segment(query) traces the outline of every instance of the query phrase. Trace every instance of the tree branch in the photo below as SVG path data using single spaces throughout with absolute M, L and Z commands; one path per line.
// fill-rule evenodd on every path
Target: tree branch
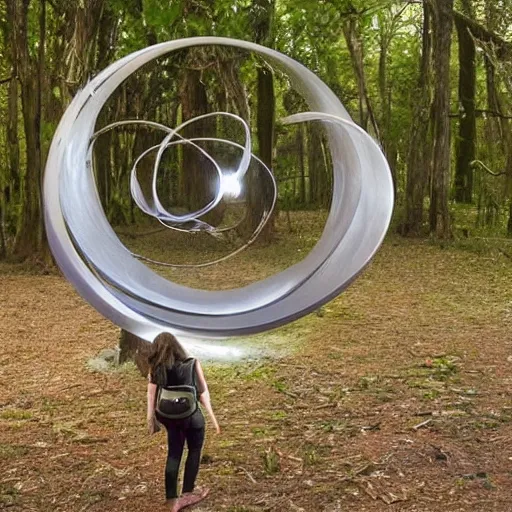
M 491 175 L 496 177 L 508 174 L 505 172 L 507 171 L 495 172 L 494 172 L 482 162 L 479 160 L 475 160 L 471 162 L 471 168 L 475 169 L 480 168 L 480 169 L 485 171 Z
M 11 75 L 11 76 L 4 79 L 0 79 L 0 85 L 2 85 L 2 84 L 10 82 L 10 81 L 15 77 Z
M 473 36 L 481 41 L 488 43 L 492 43 L 496 46 L 497 52 L 497 56 L 502 59 L 508 55 L 512 54 L 512 43 L 504 39 L 504 38 L 480 24 L 476 21 L 457 11 L 454 11 L 454 20 L 456 24 L 461 24 L 467 27 Z
M 506 115 L 496 111 L 485 109 L 476 109 L 475 112 L 475 116 L 478 117 L 488 116 L 491 117 L 497 117 L 503 119 L 512 119 L 512 115 Z M 456 118 L 460 117 L 460 113 L 450 113 L 449 116 L 451 118 Z

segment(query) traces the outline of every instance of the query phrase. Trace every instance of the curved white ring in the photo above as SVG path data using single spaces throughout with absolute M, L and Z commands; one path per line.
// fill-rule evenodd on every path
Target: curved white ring
M 50 246 L 60 267 L 82 296 L 104 315 L 121 327 L 149 341 L 161 330 L 212 338 L 258 332 L 284 324 L 312 311 L 338 294 L 360 273 L 380 246 L 389 224 L 393 205 L 393 189 L 388 165 L 378 145 L 362 130 L 353 123 L 337 97 L 318 77 L 294 60 L 275 51 L 249 42 L 222 38 L 207 37 L 173 41 L 153 46 L 130 55 L 113 64 L 92 80 L 74 99 L 61 120 L 50 148 L 44 184 L 45 218 Z M 303 94 L 313 112 L 300 114 L 284 121 L 293 122 L 318 120 L 325 122 L 334 169 L 334 182 L 332 206 L 321 240 L 303 261 L 276 275 L 241 289 L 214 292 L 192 289 L 166 281 L 135 259 L 121 243 L 108 223 L 100 204 L 90 164 L 91 158 L 89 143 L 97 117 L 105 101 L 120 83 L 144 64 L 171 51 L 198 45 L 228 45 L 259 53 L 289 75 L 295 88 Z

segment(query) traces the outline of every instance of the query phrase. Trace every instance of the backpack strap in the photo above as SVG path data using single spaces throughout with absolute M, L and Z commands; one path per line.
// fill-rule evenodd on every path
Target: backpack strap
M 196 388 L 197 391 L 196 380 L 196 373 L 195 369 L 196 365 L 196 359 L 194 358 L 189 358 L 191 361 L 190 365 L 189 370 L 191 373 L 189 374 L 190 380 L 191 383 L 192 381 L 192 385 Z

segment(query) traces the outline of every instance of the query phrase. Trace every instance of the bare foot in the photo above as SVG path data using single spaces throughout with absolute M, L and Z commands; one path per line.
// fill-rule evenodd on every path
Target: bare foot
M 169 510 L 171 511 L 169 512 L 179 512 L 180 509 L 178 507 L 178 499 L 171 499 L 166 501 L 166 509 Z
M 188 507 L 196 504 L 206 498 L 210 490 L 207 488 L 203 489 L 198 489 L 191 493 L 185 493 L 178 499 L 177 503 L 171 512 L 177 512 Z

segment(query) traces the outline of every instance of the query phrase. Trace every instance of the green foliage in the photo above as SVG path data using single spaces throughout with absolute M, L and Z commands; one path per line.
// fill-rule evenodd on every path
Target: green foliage
M 423 9 L 421 3 L 395 0 L 319 0 L 312 5 L 311 0 L 105 0 L 103 10 L 94 13 L 91 2 L 46 2 L 45 34 L 40 132 L 43 162 L 61 114 L 84 81 L 114 60 L 151 44 L 183 37 L 204 36 L 223 36 L 262 42 L 298 60 L 320 76 L 343 102 L 353 119 L 359 122 L 362 102 L 357 74 L 363 72 L 368 96 L 380 133 L 382 145 L 393 163 L 397 196 L 396 222 L 401 224 L 403 220 L 411 135 L 422 48 Z M 184 72 L 192 67 L 199 71 L 206 87 L 208 108 L 211 112 L 225 107 L 236 112 L 240 103 L 240 93 L 249 107 L 253 126 L 258 103 L 257 68 L 266 64 L 263 59 L 229 49 L 209 50 L 178 53 L 146 67 L 126 82 L 124 93 L 115 93 L 100 117 L 101 122 L 110 122 L 118 116 L 151 117 L 167 124 L 176 108 L 180 120 L 181 80 Z M 508 124 L 491 113 L 477 115 L 477 158 L 500 176 L 494 176 L 481 170 L 475 170 L 472 206 L 450 204 L 457 237 L 464 233 L 499 236 L 507 234 L 512 188 L 503 170 L 510 162 L 506 131 Z M 279 184 L 279 207 L 283 210 L 326 208 L 328 201 L 311 197 L 308 158 L 310 134 L 307 128 L 303 137 L 305 163 L 299 167 L 297 127 L 282 127 L 278 122 L 276 129 L 276 156 L 273 169 Z M 11 170 L 8 151 L 0 156 L 0 206 L 2 213 L 2 242 L 10 248 L 19 233 L 18 219 L 24 206 L 20 199 L 26 169 L 24 107 L 19 89 L 17 98 L 19 167 Z M 505 114 L 510 111 L 509 98 L 512 89 L 510 56 L 502 56 L 495 45 L 477 41 L 476 109 L 489 111 L 489 64 L 495 68 L 495 88 L 500 107 Z M 505 40 L 512 39 L 512 3 L 471 0 L 471 13 L 467 13 L 467 1 L 457 0 L 454 8 L 467 14 L 484 29 Z M 0 7 L 0 116 L 0 142 L 7 147 L 8 95 L 13 53 L 7 7 L 3 3 Z M 111 189 L 104 206 L 111 220 L 118 224 L 131 223 L 131 203 L 126 194 L 128 187 L 128 159 L 112 162 Z M 273 68 L 277 119 L 309 108 L 286 77 Z M 26 31 L 31 65 L 37 67 L 41 40 L 41 3 L 31 0 L 28 4 Z M 458 138 L 458 41 L 454 30 L 451 61 L 452 139 Z M 363 58 L 363 69 L 358 71 L 348 47 L 346 30 L 351 25 Z M 123 154 L 129 153 L 133 140 L 116 133 L 111 144 L 120 146 Z M 329 189 L 332 179 L 328 157 L 323 158 L 323 186 Z M 180 152 L 170 173 L 179 182 Z M 322 152 L 327 156 L 329 148 L 323 140 Z M 452 144 L 452 167 L 455 163 L 455 144 Z M 233 92 L 236 83 L 242 84 L 239 92 Z
M 273 448 L 269 448 L 262 454 L 263 466 L 264 472 L 268 475 L 272 475 L 277 473 L 281 471 L 280 463 L 280 459 L 278 453 Z

